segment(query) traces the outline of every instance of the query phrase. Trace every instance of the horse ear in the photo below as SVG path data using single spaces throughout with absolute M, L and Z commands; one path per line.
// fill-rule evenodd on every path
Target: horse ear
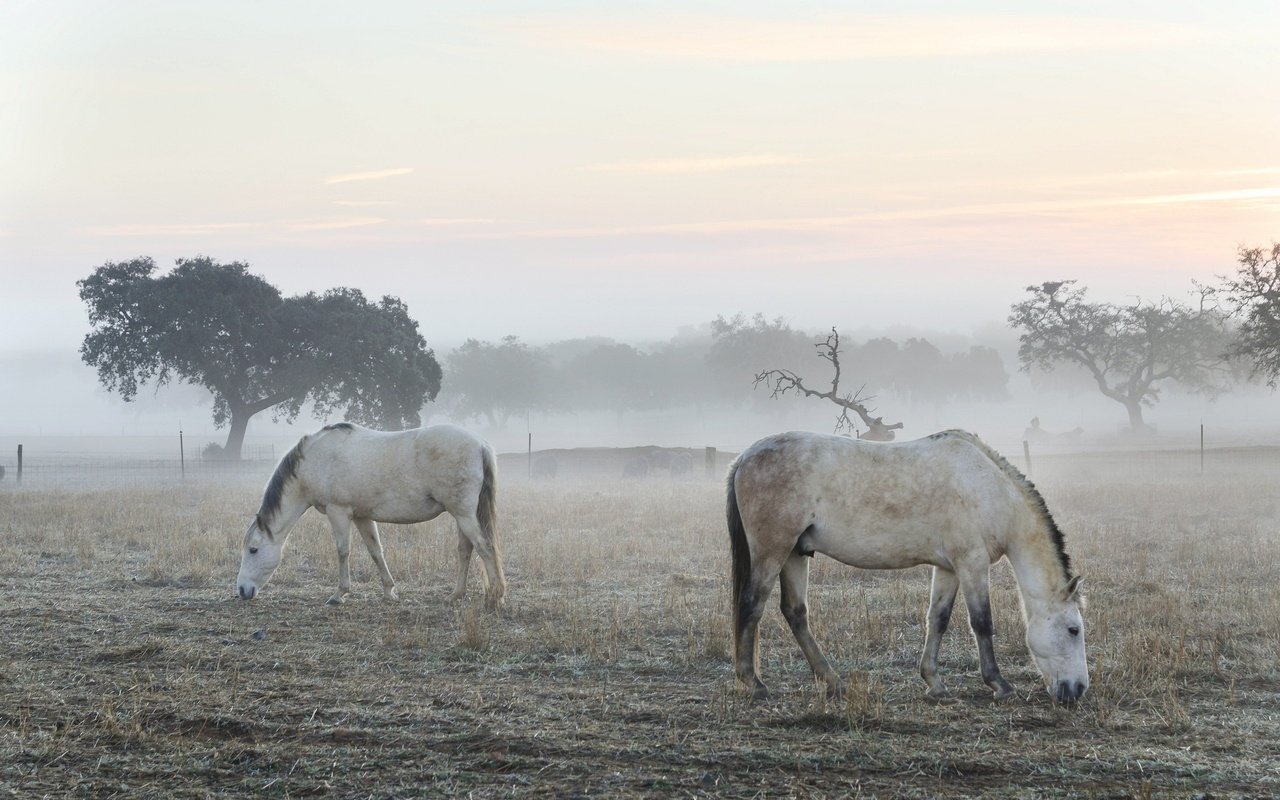
M 1079 593 L 1084 576 L 1078 575 L 1071 579 L 1062 591 L 1063 599 L 1068 602 L 1079 599 Z
M 263 521 L 259 513 L 258 515 L 255 515 L 255 524 L 259 531 L 269 539 L 273 541 L 273 535 Z

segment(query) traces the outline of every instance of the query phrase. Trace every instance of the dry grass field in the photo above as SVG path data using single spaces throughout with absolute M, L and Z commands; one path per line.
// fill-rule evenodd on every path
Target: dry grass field
M 354 596 L 344 607 L 324 606 L 336 580 L 333 547 L 325 520 L 311 512 L 293 532 L 283 566 L 260 598 L 248 604 L 233 598 L 240 535 L 259 497 L 242 487 L 68 492 L 0 491 L 0 796 L 270 796 L 947 796 L 1219 797 L 1280 795 L 1280 499 L 1275 472 L 1216 465 L 1211 474 L 1156 477 L 1119 463 L 1047 465 L 1038 481 L 1064 529 L 1091 599 L 1086 616 L 1093 689 L 1075 709 L 1052 705 L 1025 651 L 1012 573 L 1002 564 L 993 571 L 997 654 L 1020 696 L 997 705 L 981 682 L 962 610 L 946 637 L 941 661 L 956 701 L 929 703 L 916 671 L 928 585 L 927 569 L 872 574 L 816 558 L 810 600 L 814 630 L 851 689 L 840 705 L 825 702 L 773 603 L 764 621 L 764 670 L 775 697 L 753 706 L 735 691 L 728 658 L 727 537 L 719 482 L 504 482 L 499 495 L 511 598 L 506 612 L 486 614 L 476 575 L 465 603 L 448 604 L 455 560 L 452 521 L 383 529 L 401 601 L 384 603 L 367 554 L 353 546 Z

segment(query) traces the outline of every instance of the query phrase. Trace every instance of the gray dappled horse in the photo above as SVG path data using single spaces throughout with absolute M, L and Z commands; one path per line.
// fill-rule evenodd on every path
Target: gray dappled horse
M 870 443 L 826 434 L 794 432 L 765 437 L 745 450 L 730 467 L 727 490 L 727 513 L 733 563 L 732 578 L 736 675 L 756 699 L 768 696 L 759 674 L 758 625 L 774 579 L 780 579 L 781 610 L 814 673 L 826 682 L 830 694 L 839 695 L 843 686 L 810 631 L 807 616 L 808 557 L 818 552 L 850 565 L 870 569 L 901 569 L 923 564 L 933 565 L 932 588 L 920 671 L 932 697 L 947 695 L 937 671 L 937 656 L 958 590 L 962 589 L 979 654 L 982 677 L 998 700 L 1010 696 L 1014 689 L 1001 675 L 994 658 L 989 590 L 989 567 L 1007 556 L 1020 588 L 1027 644 L 1051 696 L 1064 703 L 1081 699 L 1089 684 L 1079 592 L 1081 577 L 1073 577 L 1062 534 L 1033 484 L 1002 457 L 970 433 L 948 430 L 919 440 L 895 444 Z

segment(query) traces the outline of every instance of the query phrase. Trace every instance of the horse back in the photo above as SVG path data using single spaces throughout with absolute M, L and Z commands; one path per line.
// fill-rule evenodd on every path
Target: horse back
M 737 500 L 753 553 L 773 552 L 783 557 L 799 545 L 802 551 L 821 552 L 851 565 L 869 568 L 901 568 L 927 563 L 950 567 L 955 560 L 986 557 L 994 561 L 1003 551 L 1002 543 L 1017 511 L 1017 487 L 972 443 L 960 437 L 944 436 L 894 444 L 872 443 L 823 434 L 794 432 L 764 438 L 742 453 L 735 465 L 734 478 Z
M 353 508 L 355 514 L 390 523 L 430 519 L 442 510 L 473 511 L 485 480 L 485 454 L 489 447 L 477 436 L 454 426 L 440 425 L 402 431 L 384 432 L 353 426 L 337 430 L 324 429 L 305 443 L 299 473 L 313 501 Z

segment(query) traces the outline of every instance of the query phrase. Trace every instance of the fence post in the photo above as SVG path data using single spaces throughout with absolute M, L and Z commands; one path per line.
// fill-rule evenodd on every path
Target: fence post
M 1204 471 L 1204 426 L 1202 422 L 1200 425 L 1200 473 L 1203 477 Z
M 16 482 L 17 486 L 21 486 L 22 482 L 23 468 L 23 445 L 18 443 L 17 450 L 17 469 Z
M 185 480 L 185 455 L 183 431 L 180 429 L 179 433 L 180 447 L 180 455 L 181 477 Z
M 1027 477 L 1032 478 L 1032 463 L 1028 440 L 1024 439 L 1023 446 Z
M 717 459 L 717 451 L 715 447 L 705 447 L 705 470 L 707 478 L 715 478 Z
M 527 466 L 528 478 L 532 479 L 532 434 L 528 432 L 527 457 Z

